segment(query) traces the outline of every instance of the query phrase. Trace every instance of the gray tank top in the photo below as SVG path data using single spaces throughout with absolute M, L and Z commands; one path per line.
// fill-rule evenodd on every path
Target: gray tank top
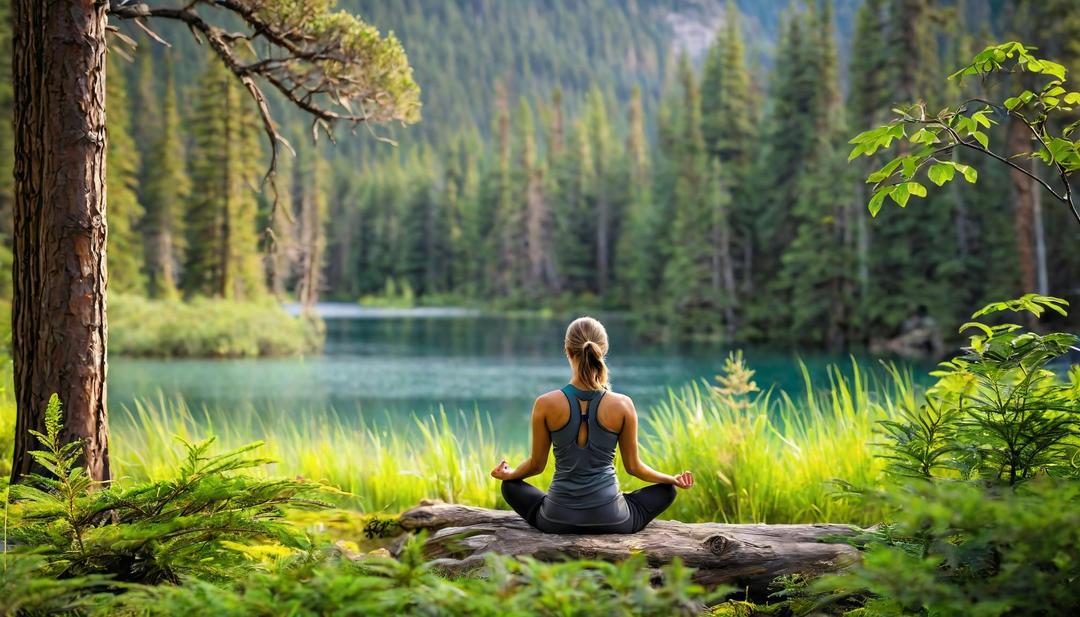
M 548 500 L 562 507 L 573 509 L 588 509 L 610 504 L 621 496 L 614 464 L 615 449 L 618 441 L 618 435 L 599 424 L 597 411 L 600 402 L 606 391 L 585 391 L 568 384 L 562 390 L 570 405 L 569 419 L 564 426 L 550 433 L 555 457 L 555 470 L 548 494 Z M 587 423 L 587 440 L 585 446 L 578 446 L 577 439 L 582 422 Z M 583 413 L 579 400 L 587 401 L 588 405 Z

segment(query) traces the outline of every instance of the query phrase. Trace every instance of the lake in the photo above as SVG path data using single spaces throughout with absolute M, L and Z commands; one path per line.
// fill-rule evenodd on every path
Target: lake
M 491 415 L 501 435 L 516 438 L 527 436 L 526 420 L 536 395 L 565 385 L 569 369 L 561 350 L 566 321 L 561 319 L 482 315 L 455 309 L 380 310 L 332 303 L 319 306 L 327 325 L 327 344 L 323 355 L 300 358 L 244 359 L 231 360 L 111 358 L 108 377 L 110 406 L 129 405 L 137 398 L 182 398 L 193 409 L 207 408 L 213 415 L 272 410 L 294 413 L 331 408 L 343 418 L 395 425 L 417 415 L 437 413 L 441 405 L 449 412 L 479 410 Z M 667 396 L 667 390 L 700 379 L 713 380 L 731 347 L 719 345 L 657 345 L 634 335 L 627 321 L 614 317 L 605 319 L 611 345 L 609 357 L 613 388 L 633 397 L 641 414 Z M 850 367 L 850 357 L 747 349 L 746 356 L 760 387 L 802 392 L 803 385 L 798 360 L 804 361 L 818 384 L 827 381 L 826 368 L 830 363 Z

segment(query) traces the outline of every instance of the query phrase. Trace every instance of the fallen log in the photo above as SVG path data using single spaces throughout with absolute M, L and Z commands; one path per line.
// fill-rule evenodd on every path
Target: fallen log
M 637 534 L 572 535 L 568 534 L 545 534 L 532 528 L 513 512 L 426 501 L 401 515 L 398 523 L 407 531 L 427 530 L 432 532 L 425 542 L 425 554 L 451 572 L 461 573 L 483 566 L 485 553 L 493 552 L 513 556 L 530 556 L 544 562 L 572 558 L 618 561 L 643 552 L 650 566 L 656 569 L 677 557 L 695 570 L 694 581 L 711 588 L 720 585 L 733 585 L 756 596 L 764 594 L 770 581 L 781 575 L 800 573 L 812 575 L 839 570 L 857 559 L 858 551 L 848 544 L 823 542 L 831 536 L 852 536 L 860 531 L 857 527 L 835 524 L 807 524 L 785 525 L 702 523 L 692 524 L 666 520 L 655 521 Z

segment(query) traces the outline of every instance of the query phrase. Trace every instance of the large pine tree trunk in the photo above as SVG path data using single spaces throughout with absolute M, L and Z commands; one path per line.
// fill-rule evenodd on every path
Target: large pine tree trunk
M 63 440 L 84 439 L 87 471 L 96 480 L 110 479 L 105 382 L 106 370 L 105 80 L 105 32 L 107 3 L 90 0 L 13 0 L 13 76 L 15 96 L 15 145 L 13 347 L 17 417 L 12 479 L 17 480 L 33 468 L 28 450 L 37 449 L 28 429 L 44 430 L 44 410 L 51 393 L 57 393 L 65 406 Z

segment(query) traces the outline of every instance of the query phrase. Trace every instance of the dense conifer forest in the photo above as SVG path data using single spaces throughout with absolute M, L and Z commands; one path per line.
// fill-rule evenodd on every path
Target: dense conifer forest
M 0 295 L 0 616 L 518 615 L 1018 617 L 1080 614 L 1080 341 L 1075 314 L 1080 297 L 1080 200 L 1074 190 L 1080 166 L 1080 4 L 1069 0 L 0 0 L 0 155 Z
M 508 309 L 579 306 L 627 310 L 656 336 L 778 342 L 844 350 L 890 335 L 921 306 L 951 333 L 974 304 L 1031 291 L 1077 298 L 1080 267 L 1076 233 L 1062 210 L 1031 197 L 1021 204 L 1006 168 L 982 160 L 968 160 L 982 176 L 975 188 L 948 189 L 870 218 L 863 179 L 875 162 L 846 163 L 848 137 L 881 121 L 892 106 L 932 94 L 930 109 L 978 92 L 978 82 L 942 87 L 944 77 L 989 42 L 1016 38 L 1080 69 L 1080 15 L 1064 2 L 885 0 L 790 3 L 644 0 L 629 2 L 347 1 L 338 3 L 401 38 L 423 88 L 423 121 L 412 127 L 382 127 L 312 144 L 310 127 L 296 111 L 270 101 L 297 154 L 282 157 L 273 190 L 262 182 L 269 157 L 255 108 L 240 86 L 189 37 L 164 27 L 168 48 L 131 29 L 140 46 L 133 53 L 117 45 L 109 57 L 109 289 L 158 298 L 205 296 L 232 299 L 296 296 L 299 300 L 372 298 L 385 302 L 476 303 Z M 10 212 L 10 178 L 0 179 L 0 210 Z M 0 157 L 10 158 L 10 126 L 0 127 Z M 0 74 L 0 108 L 12 105 L 8 82 Z M 1007 124 L 990 132 L 997 142 L 1009 138 Z M 5 214 L 0 232 L 8 245 L 10 216 Z

